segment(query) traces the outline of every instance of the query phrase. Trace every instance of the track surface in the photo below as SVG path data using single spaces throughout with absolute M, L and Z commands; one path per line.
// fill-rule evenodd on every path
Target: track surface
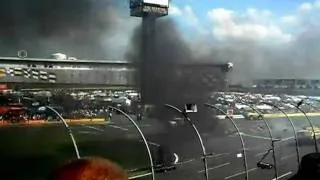
M 72 144 L 65 129 L 62 125 L 57 125 L 24 127 L 16 126 L 0 128 L 1 143 L 0 154 L 1 166 L 0 173 L 13 180 L 22 178 L 31 180 L 44 179 L 51 169 L 67 160 L 75 157 Z M 128 170 L 148 166 L 149 164 L 147 153 L 139 135 L 133 125 L 122 116 L 116 115 L 110 124 L 89 124 L 71 125 L 79 147 L 81 156 L 102 156 L 114 160 Z M 180 156 L 177 170 L 164 173 L 156 174 L 156 179 L 177 180 L 191 180 L 204 179 L 203 164 L 201 160 L 201 149 L 193 131 L 187 124 L 175 126 L 153 119 L 145 119 L 139 123 L 153 150 L 156 162 L 158 157 L 156 147 L 160 144 L 167 150 Z M 224 127 L 227 131 L 224 135 L 215 131 L 202 131 L 202 135 L 207 152 L 212 154 L 208 159 L 209 179 L 244 179 L 245 175 L 243 165 L 243 158 L 236 156 L 243 151 L 238 137 L 228 120 L 215 120 L 223 122 L 220 128 Z M 244 138 L 248 161 L 249 179 L 270 180 L 274 178 L 274 171 L 257 169 L 256 163 L 262 155 L 270 146 L 270 140 L 263 121 L 248 121 L 240 119 L 236 121 L 239 126 Z M 283 140 L 276 143 L 276 149 L 278 176 L 285 180 L 296 172 L 298 166 L 292 129 L 285 118 L 269 120 L 273 136 Z M 300 156 L 315 151 L 311 141 L 300 143 Z M 302 117 L 292 117 L 298 130 L 307 125 L 307 121 Z M 316 117 L 312 117 L 314 124 L 320 124 Z M 270 153 L 267 159 L 268 162 L 273 163 Z M 149 175 L 142 179 L 152 179 Z

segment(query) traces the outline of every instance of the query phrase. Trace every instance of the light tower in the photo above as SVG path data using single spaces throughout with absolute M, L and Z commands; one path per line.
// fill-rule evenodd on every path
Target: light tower
M 139 73 L 137 76 L 137 83 L 140 87 L 141 99 L 141 104 L 152 103 L 149 98 L 153 95 L 149 87 L 147 87 L 151 85 L 146 84 L 147 81 L 144 80 L 145 76 L 152 74 L 152 70 L 157 67 L 153 60 L 156 53 L 155 41 L 156 41 L 155 37 L 156 29 L 156 19 L 161 17 L 168 16 L 169 4 L 170 0 L 130 0 L 130 15 L 134 17 L 142 17 L 141 36 L 141 45 L 140 49 L 142 57 L 139 61 L 138 71 Z
M 168 15 L 169 3 L 171 1 L 167 0 L 130 0 L 130 15 L 134 17 L 141 17 L 143 18 L 152 16 L 156 17 L 160 17 Z

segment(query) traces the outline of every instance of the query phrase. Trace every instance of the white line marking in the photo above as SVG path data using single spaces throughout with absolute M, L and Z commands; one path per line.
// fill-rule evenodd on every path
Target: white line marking
M 244 171 L 237 173 L 233 175 L 223 178 L 226 179 L 234 178 L 234 177 L 247 173 Z M 257 168 L 251 168 L 253 169 L 249 169 L 248 172 L 248 173 L 252 171 L 257 170 Z
M 177 164 L 179 161 L 179 157 L 175 152 L 174 155 L 175 159 L 174 164 Z
M 147 176 L 152 175 L 152 173 L 148 173 L 144 174 L 135 176 L 129 177 L 129 180 L 133 179 L 137 179 L 142 177 L 146 177 Z
M 285 156 L 281 158 L 281 161 L 285 160 L 292 157 L 298 155 L 296 154 L 292 154 Z
M 99 134 L 97 132 L 87 131 L 79 131 L 79 133 L 84 134 Z
M 179 162 L 178 161 L 177 165 L 181 165 L 193 162 L 194 161 L 196 160 L 194 159 L 190 159 L 190 160 Z
M 82 126 L 86 127 L 90 129 L 92 129 L 102 132 L 104 132 L 104 130 L 96 127 L 85 125 Z
M 209 168 L 208 167 L 208 171 L 220 168 L 231 164 L 232 163 L 227 162 L 229 163 L 226 163 L 219 165 Z M 206 171 L 205 170 L 202 170 L 198 171 L 198 173 L 202 173 Z
M 287 141 L 295 138 L 294 137 L 293 135 L 292 137 L 288 137 L 288 138 L 281 139 L 281 142 Z
M 289 175 L 293 173 L 291 172 L 287 172 L 289 173 L 286 173 L 278 177 L 278 180 L 284 177 Z M 275 177 L 274 179 L 271 180 L 277 180 Z
M 149 144 L 160 147 L 160 145 L 156 143 L 152 142 L 148 142 Z
M 148 124 L 141 124 L 140 127 L 152 127 L 152 125 Z
M 255 157 L 258 157 L 265 154 L 267 152 L 263 152 L 256 154 Z
M 230 153 L 220 153 L 222 154 L 218 154 L 208 155 L 207 158 L 215 158 L 220 157 L 224 155 L 230 155 Z
M 118 129 L 125 131 L 129 131 L 128 130 L 127 128 L 119 127 L 121 126 L 111 125 L 107 125 L 110 127 Z
M 269 140 L 271 140 L 271 138 L 267 137 L 252 135 L 244 133 L 241 133 L 242 136 L 245 136 L 255 138 Z M 272 140 L 282 140 L 280 139 L 272 138 L 274 139 Z
M 257 147 L 258 148 L 253 148 L 245 147 L 247 148 L 242 149 L 244 148 L 239 149 L 239 151 L 244 151 L 242 150 L 251 151 L 260 149 L 260 146 L 259 148 Z
M 153 142 L 147 141 L 148 144 L 160 147 L 160 144 L 155 143 Z M 144 141 L 143 140 L 139 140 L 139 142 L 143 142 L 144 144 Z

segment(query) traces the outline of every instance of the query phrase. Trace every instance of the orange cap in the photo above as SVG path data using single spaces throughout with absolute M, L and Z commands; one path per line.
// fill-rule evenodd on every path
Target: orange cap
M 50 180 L 128 180 L 128 178 L 124 170 L 114 163 L 106 159 L 100 158 L 96 158 L 93 157 L 89 158 L 83 158 L 72 161 L 60 167 L 53 172 L 51 177 Z

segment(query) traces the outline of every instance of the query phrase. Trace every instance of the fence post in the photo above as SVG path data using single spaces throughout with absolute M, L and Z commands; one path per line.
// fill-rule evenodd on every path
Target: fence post
M 249 179 L 248 172 L 247 156 L 246 153 L 244 141 L 241 133 L 237 125 L 233 120 L 228 114 L 218 107 L 214 105 L 207 103 L 205 103 L 205 107 L 206 106 L 212 109 L 215 109 L 222 113 L 231 121 L 239 136 L 241 142 L 243 154 L 243 159 L 244 159 L 243 163 L 244 163 L 243 165 L 245 169 L 246 175 L 245 174 L 245 179 L 247 180 Z
M 153 180 L 155 180 L 155 176 L 154 169 L 153 159 L 151 153 L 148 143 L 142 131 L 137 124 L 130 116 L 130 115 L 127 114 L 123 111 L 122 110 L 112 106 L 108 106 L 108 110 L 109 108 L 115 110 L 119 112 L 127 118 L 134 126 L 138 131 L 140 135 L 142 138 L 147 150 L 150 162 L 152 177 Z
M 276 155 L 275 151 L 276 151 L 274 143 L 275 141 L 273 137 L 271 129 L 268 122 L 263 118 L 262 119 L 264 123 L 267 128 L 269 136 L 271 141 L 272 153 L 274 164 L 274 171 L 275 179 L 278 179 L 277 162 L 276 159 Z M 254 111 L 258 114 L 258 115 L 263 117 L 264 116 L 262 114 L 251 105 L 248 103 L 247 103 L 242 99 L 235 96 L 240 102 L 244 103 Z
M 203 140 L 196 126 L 195 125 L 188 116 L 187 113 L 181 110 L 177 107 L 169 104 L 165 104 L 165 106 L 174 110 L 181 114 L 184 118 L 192 127 L 197 136 L 202 149 L 203 156 L 202 160 L 203 159 L 205 174 L 205 176 L 206 180 L 210 179 L 209 178 L 208 171 L 207 159 L 207 155 L 206 150 L 204 145 Z
M 298 171 L 300 168 L 300 159 L 299 144 L 297 136 L 296 129 L 293 122 L 292 121 L 286 113 L 287 112 L 284 112 L 281 108 L 276 105 L 272 103 L 266 102 L 260 102 L 263 104 L 271 106 L 277 109 L 282 113 L 283 113 L 288 121 L 289 121 L 294 133 L 294 135 L 296 147 L 297 160 L 298 164 Z

